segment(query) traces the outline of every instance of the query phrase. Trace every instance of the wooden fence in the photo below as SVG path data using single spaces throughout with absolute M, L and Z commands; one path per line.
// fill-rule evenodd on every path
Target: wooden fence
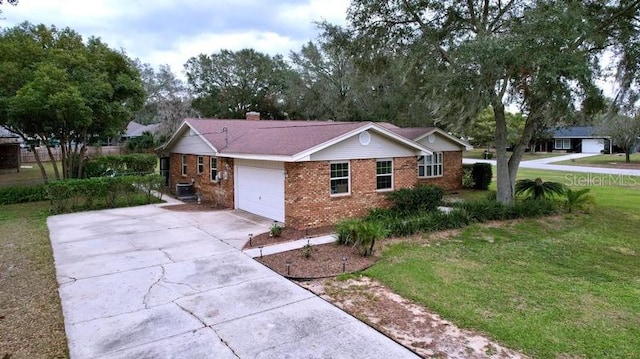
M 50 161 L 50 158 L 46 148 L 44 147 L 39 147 L 29 152 L 27 149 L 21 149 L 21 163 L 32 163 L 36 162 L 34 152 L 32 151 L 37 151 L 41 161 L 46 162 Z M 121 154 L 121 146 L 87 146 L 87 156 L 92 157 L 103 155 L 116 155 Z M 59 148 L 52 148 L 51 150 L 55 159 L 55 160 L 59 161 L 61 159 L 62 153 L 61 149 Z

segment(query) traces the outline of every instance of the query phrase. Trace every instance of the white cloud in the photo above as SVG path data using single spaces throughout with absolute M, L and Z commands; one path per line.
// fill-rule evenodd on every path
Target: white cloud
M 344 25 L 349 0 L 283 0 L 277 1 L 245 0 L 218 0 L 214 1 L 188 0 L 179 1 L 171 0 L 141 1 L 109 0 L 23 0 L 16 6 L 3 6 L 4 20 L 0 20 L 0 26 L 11 27 L 26 21 L 36 24 L 42 23 L 59 27 L 69 27 L 78 32 L 85 38 L 92 36 L 99 37 L 111 47 L 125 50 L 129 56 L 155 66 L 168 63 L 176 73 L 182 72 L 183 64 L 191 57 L 203 53 L 210 54 L 223 49 L 238 50 L 244 48 L 252 48 L 271 55 L 280 54 L 287 57 L 291 50 L 298 51 L 304 42 L 315 39 L 318 33 L 313 21 L 324 21 Z

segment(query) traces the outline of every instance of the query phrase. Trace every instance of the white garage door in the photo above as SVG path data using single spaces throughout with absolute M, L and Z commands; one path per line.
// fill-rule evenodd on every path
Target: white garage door
M 582 153 L 600 153 L 604 148 L 604 140 L 602 139 L 583 139 L 582 142 Z
M 238 161 L 235 180 L 236 207 L 251 213 L 282 222 L 284 222 L 284 167 L 282 162 L 277 163 L 254 161 Z

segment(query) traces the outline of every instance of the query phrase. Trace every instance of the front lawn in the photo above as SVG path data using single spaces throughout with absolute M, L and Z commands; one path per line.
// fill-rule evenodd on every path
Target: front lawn
M 536 357 L 548 358 L 563 357 L 640 357 L 640 241 L 637 234 L 640 217 L 640 181 L 624 185 L 607 183 L 584 174 L 521 170 L 520 178 L 541 178 L 565 183 L 580 176 L 591 183 L 597 204 L 591 214 L 564 215 L 551 218 L 513 221 L 494 226 L 472 225 L 451 238 L 443 240 L 425 236 L 423 241 L 393 244 L 386 247 L 378 264 L 366 271 L 366 275 L 381 281 L 403 296 L 416 301 L 461 326 L 480 330 L 508 346 Z
M 0 271 L 0 334 L 0 358 L 68 358 L 67 346 L 51 248 L 46 221 L 49 211 L 49 202 L 37 202 L 33 203 L 0 206 Z

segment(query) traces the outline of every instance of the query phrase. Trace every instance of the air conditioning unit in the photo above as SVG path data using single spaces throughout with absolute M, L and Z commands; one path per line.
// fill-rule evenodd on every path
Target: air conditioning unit
M 177 199 L 183 200 L 188 199 L 196 199 L 194 185 L 191 183 L 177 183 L 176 186 L 176 195 Z

